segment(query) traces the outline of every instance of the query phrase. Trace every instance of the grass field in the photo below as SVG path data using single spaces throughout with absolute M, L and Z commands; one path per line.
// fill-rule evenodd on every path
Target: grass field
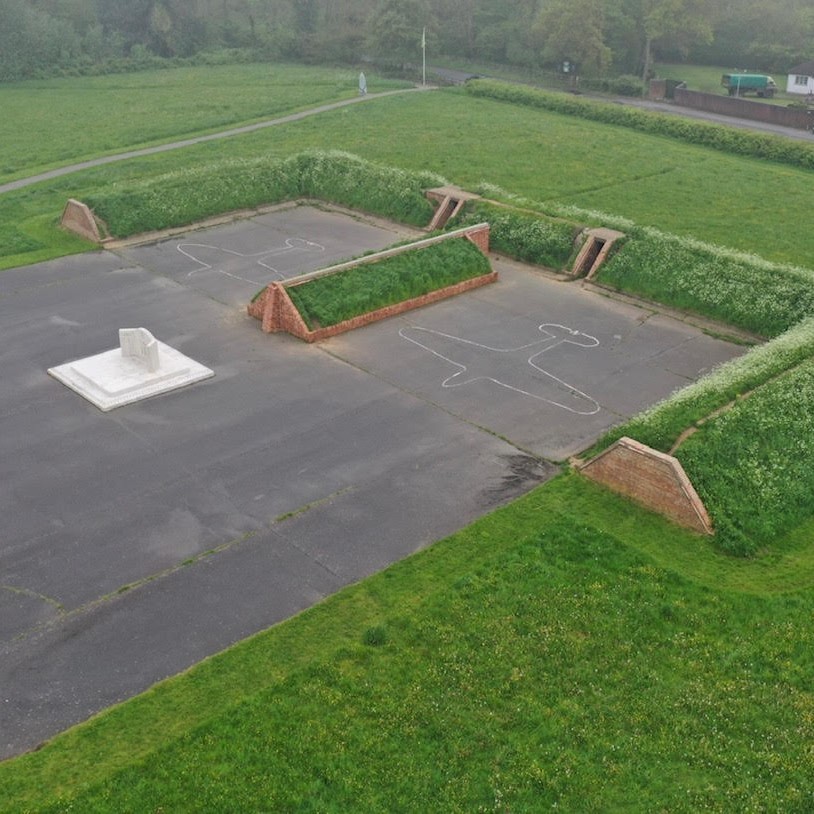
M 808 246 L 800 237 L 797 213 L 806 209 L 810 199 L 810 173 L 757 160 L 731 157 L 714 151 L 612 127 L 482 99 L 470 99 L 455 91 L 442 91 L 378 100 L 271 130 L 88 171 L 0 197 L 0 221 L 42 244 L 36 249 L 0 257 L 3 268 L 54 256 L 70 249 L 59 231 L 45 233 L 45 227 L 57 219 L 67 197 L 83 198 L 114 184 L 233 156 L 280 158 L 308 147 L 334 147 L 406 169 L 431 169 L 470 189 L 486 181 L 538 201 L 553 200 L 624 216 L 640 223 L 748 251 L 773 259 L 805 265 L 811 261 Z M 500 120 L 500 148 L 489 135 Z M 398 139 L 382 135 L 399 133 Z
M 801 568 L 792 551 L 769 562 L 734 562 L 711 551 L 708 544 L 574 476 L 567 475 L 439 544 L 350 590 L 69 733 L 44 750 L 0 766 L 0 795 L 9 811 L 69 811 L 541 811 L 805 811 L 814 791 L 810 742 L 814 732 L 814 700 L 808 679 L 812 671 L 811 590 L 779 594 L 773 579 Z M 811 575 L 810 546 L 795 552 Z
M 354 96 L 358 93 L 358 72 L 342 69 L 316 68 L 279 64 L 251 64 L 182 68 L 106 76 L 0 83 L 0 182 L 22 177 L 59 165 L 269 118 L 311 106 Z M 369 92 L 408 87 L 408 83 L 369 76 Z
M 707 539 L 686 532 L 569 473 L 402 563 L 60 737 L 40 750 L 0 765 L 0 810 L 13 812 L 228 811 L 527 811 L 804 812 L 814 810 L 814 696 L 810 680 L 814 666 L 814 552 L 807 480 L 796 499 L 806 511 L 768 530 L 770 542 L 749 559 L 729 557 Z M 811 262 L 795 216 L 810 201 L 811 174 L 608 127 L 444 91 L 383 100 L 251 136 L 89 171 L 0 198 L 0 240 L 8 233 L 7 263 L 81 249 L 84 244 L 53 231 L 52 222 L 66 198 L 231 156 L 282 158 L 310 146 L 343 148 L 395 166 L 435 171 L 467 187 L 486 181 L 535 200 L 579 204 L 674 232 L 805 265 Z M 745 440 L 764 434 L 783 443 L 769 452 L 749 449 L 742 466 L 784 465 L 790 445 L 810 435 L 810 368 L 689 439 L 684 449 L 689 467 L 723 473 L 728 448 L 716 434 L 726 430 Z M 731 483 L 708 482 L 713 496 L 732 493 Z M 783 420 L 790 403 L 798 423 Z

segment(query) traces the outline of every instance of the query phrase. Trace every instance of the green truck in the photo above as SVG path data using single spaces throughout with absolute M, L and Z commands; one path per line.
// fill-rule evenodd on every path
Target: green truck
M 759 74 L 733 73 L 735 74 L 723 74 L 721 82 L 730 96 L 742 96 L 753 93 L 762 98 L 772 98 L 778 87 L 771 76 Z

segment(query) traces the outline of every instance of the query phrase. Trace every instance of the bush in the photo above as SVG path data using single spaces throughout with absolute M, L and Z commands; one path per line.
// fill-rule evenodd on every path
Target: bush
M 455 225 L 467 225 L 485 221 L 490 224 L 490 245 L 493 250 L 522 261 L 558 270 L 566 268 L 573 253 L 575 240 L 582 227 L 574 223 L 547 217 L 543 215 L 480 201 L 469 201 L 465 207 L 463 214 Z
M 230 159 L 154 177 L 140 183 L 124 182 L 113 185 L 100 194 L 88 197 L 86 202 L 106 224 L 111 234 L 117 237 L 125 237 L 142 232 L 186 225 L 222 213 L 304 197 L 318 198 L 412 225 L 425 225 L 432 218 L 433 206 L 424 195 L 424 188 L 443 184 L 445 179 L 430 173 L 412 173 L 371 163 L 349 154 L 336 151 L 308 151 L 278 162 L 271 162 L 267 159 Z
M 515 104 L 537 107 L 559 113 L 630 128 L 650 134 L 671 137 L 688 143 L 710 147 L 730 154 L 766 159 L 806 169 L 814 169 L 814 145 L 777 136 L 766 135 L 628 107 L 579 98 L 568 94 L 548 92 L 523 86 L 507 84 L 492 80 L 473 80 L 466 84 L 466 92 Z

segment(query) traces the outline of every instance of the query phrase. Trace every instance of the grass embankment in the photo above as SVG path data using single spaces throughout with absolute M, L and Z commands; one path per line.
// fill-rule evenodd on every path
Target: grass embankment
M 413 225 L 426 225 L 432 217 L 433 207 L 424 194 L 425 188 L 443 183 L 444 179 L 430 173 L 409 172 L 364 161 L 355 156 L 335 151 L 308 151 L 277 162 L 266 159 L 232 159 L 204 164 L 196 168 L 112 186 L 100 193 L 86 198 L 95 213 L 104 220 L 113 236 L 122 237 L 153 230 L 186 225 L 220 213 L 305 197 L 317 198 Z
M 265 63 L 175 68 L 134 73 L 64 79 L 33 80 L 0 84 L 0 183 L 73 162 L 276 117 L 293 111 L 354 96 L 358 94 L 358 72 L 352 70 Z M 371 92 L 409 87 L 409 83 L 385 79 L 369 76 Z
M 777 538 L 812 517 L 811 497 L 814 492 L 814 468 L 811 463 L 814 452 L 814 418 L 811 407 L 814 402 L 814 363 L 809 359 L 794 370 L 764 386 L 723 414 L 706 423 L 680 446 L 677 454 L 715 520 L 717 544 L 725 550 L 738 554 L 750 554 L 772 545 Z
M 674 450 L 709 510 L 716 528 L 715 545 L 734 555 L 752 555 L 761 550 L 775 552 L 778 540 L 797 527 L 810 526 L 814 513 L 810 497 L 814 490 L 810 464 L 812 439 L 810 415 L 814 397 L 810 359 L 814 353 L 814 317 L 809 317 L 772 341 L 755 348 L 606 434 L 584 457 L 590 457 L 625 434 L 664 452 L 672 451 L 687 428 L 698 430 Z
M 288 294 L 309 328 L 329 327 L 353 318 L 491 272 L 489 260 L 466 238 L 457 238 L 340 272 L 318 278 L 302 284 L 288 287 Z
M 633 228 L 623 246 L 601 269 L 598 278 L 602 283 L 656 302 L 712 318 L 763 336 L 776 336 L 814 312 L 814 270 L 769 263 L 759 257 L 743 255 L 686 238 L 680 238 L 650 229 Z
M 535 108 L 468 96 L 462 92 L 447 90 L 382 99 L 261 132 L 89 170 L 0 197 L 0 221 L 36 245 L 18 254 L 9 240 L 0 242 L 0 269 L 86 249 L 88 245 L 53 228 L 68 196 L 86 200 L 115 187 L 125 190 L 165 175 L 195 174 L 204 165 L 237 160 L 276 162 L 307 148 L 320 148 L 327 144 L 364 155 L 366 159 L 415 171 L 436 170 L 467 188 L 500 186 L 526 198 L 620 216 L 636 223 L 729 246 L 779 261 L 806 265 L 810 260 L 807 244 L 800 240 L 797 214 L 810 205 L 811 172 L 758 160 L 741 158 L 715 150 Z M 500 120 L 501 140 L 499 150 L 480 136 Z M 110 116 L 125 116 L 122 104 L 111 107 Z M 437 132 L 454 133 L 454 138 L 438 139 Z
M 448 227 L 485 222 L 490 223 L 490 246 L 492 250 L 519 260 L 558 270 L 564 269 L 573 257 L 575 239 L 583 227 L 579 224 L 543 216 L 509 207 L 495 205 L 485 201 L 470 201 L 465 206 L 463 213 Z
M 391 569 L 59 738 L 41 751 L 0 766 L 0 797 L 12 811 L 294 810 L 298 811 L 535 810 L 540 809 L 654 811 L 804 810 L 814 791 L 810 749 L 814 703 L 807 677 L 812 673 L 811 594 L 772 595 L 765 584 L 775 566 L 745 565 L 714 554 L 707 543 L 574 476 L 566 476 Z M 717 583 L 713 590 L 654 562 L 648 551 L 678 550 Z M 728 577 L 760 596 L 726 592 Z

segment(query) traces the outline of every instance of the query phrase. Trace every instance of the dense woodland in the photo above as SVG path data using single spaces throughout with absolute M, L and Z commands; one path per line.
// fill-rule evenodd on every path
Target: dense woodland
M 428 54 L 545 69 L 570 59 L 585 76 L 648 75 L 654 60 L 687 61 L 781 72 L 798 62 L 814 59 L 814 7 L 811 0 L 599 0 L 0 0 L 0 77 L 2 81 L 64 73 L 124 70 L 145 65 L 156 59 L 217 59 L 216 53 L 235 48 L 229 58 L 289 59 L 323 63 L 354 63 L 364 56 L 398 65 L 419 59 L 421 30 L 426 27 Z

